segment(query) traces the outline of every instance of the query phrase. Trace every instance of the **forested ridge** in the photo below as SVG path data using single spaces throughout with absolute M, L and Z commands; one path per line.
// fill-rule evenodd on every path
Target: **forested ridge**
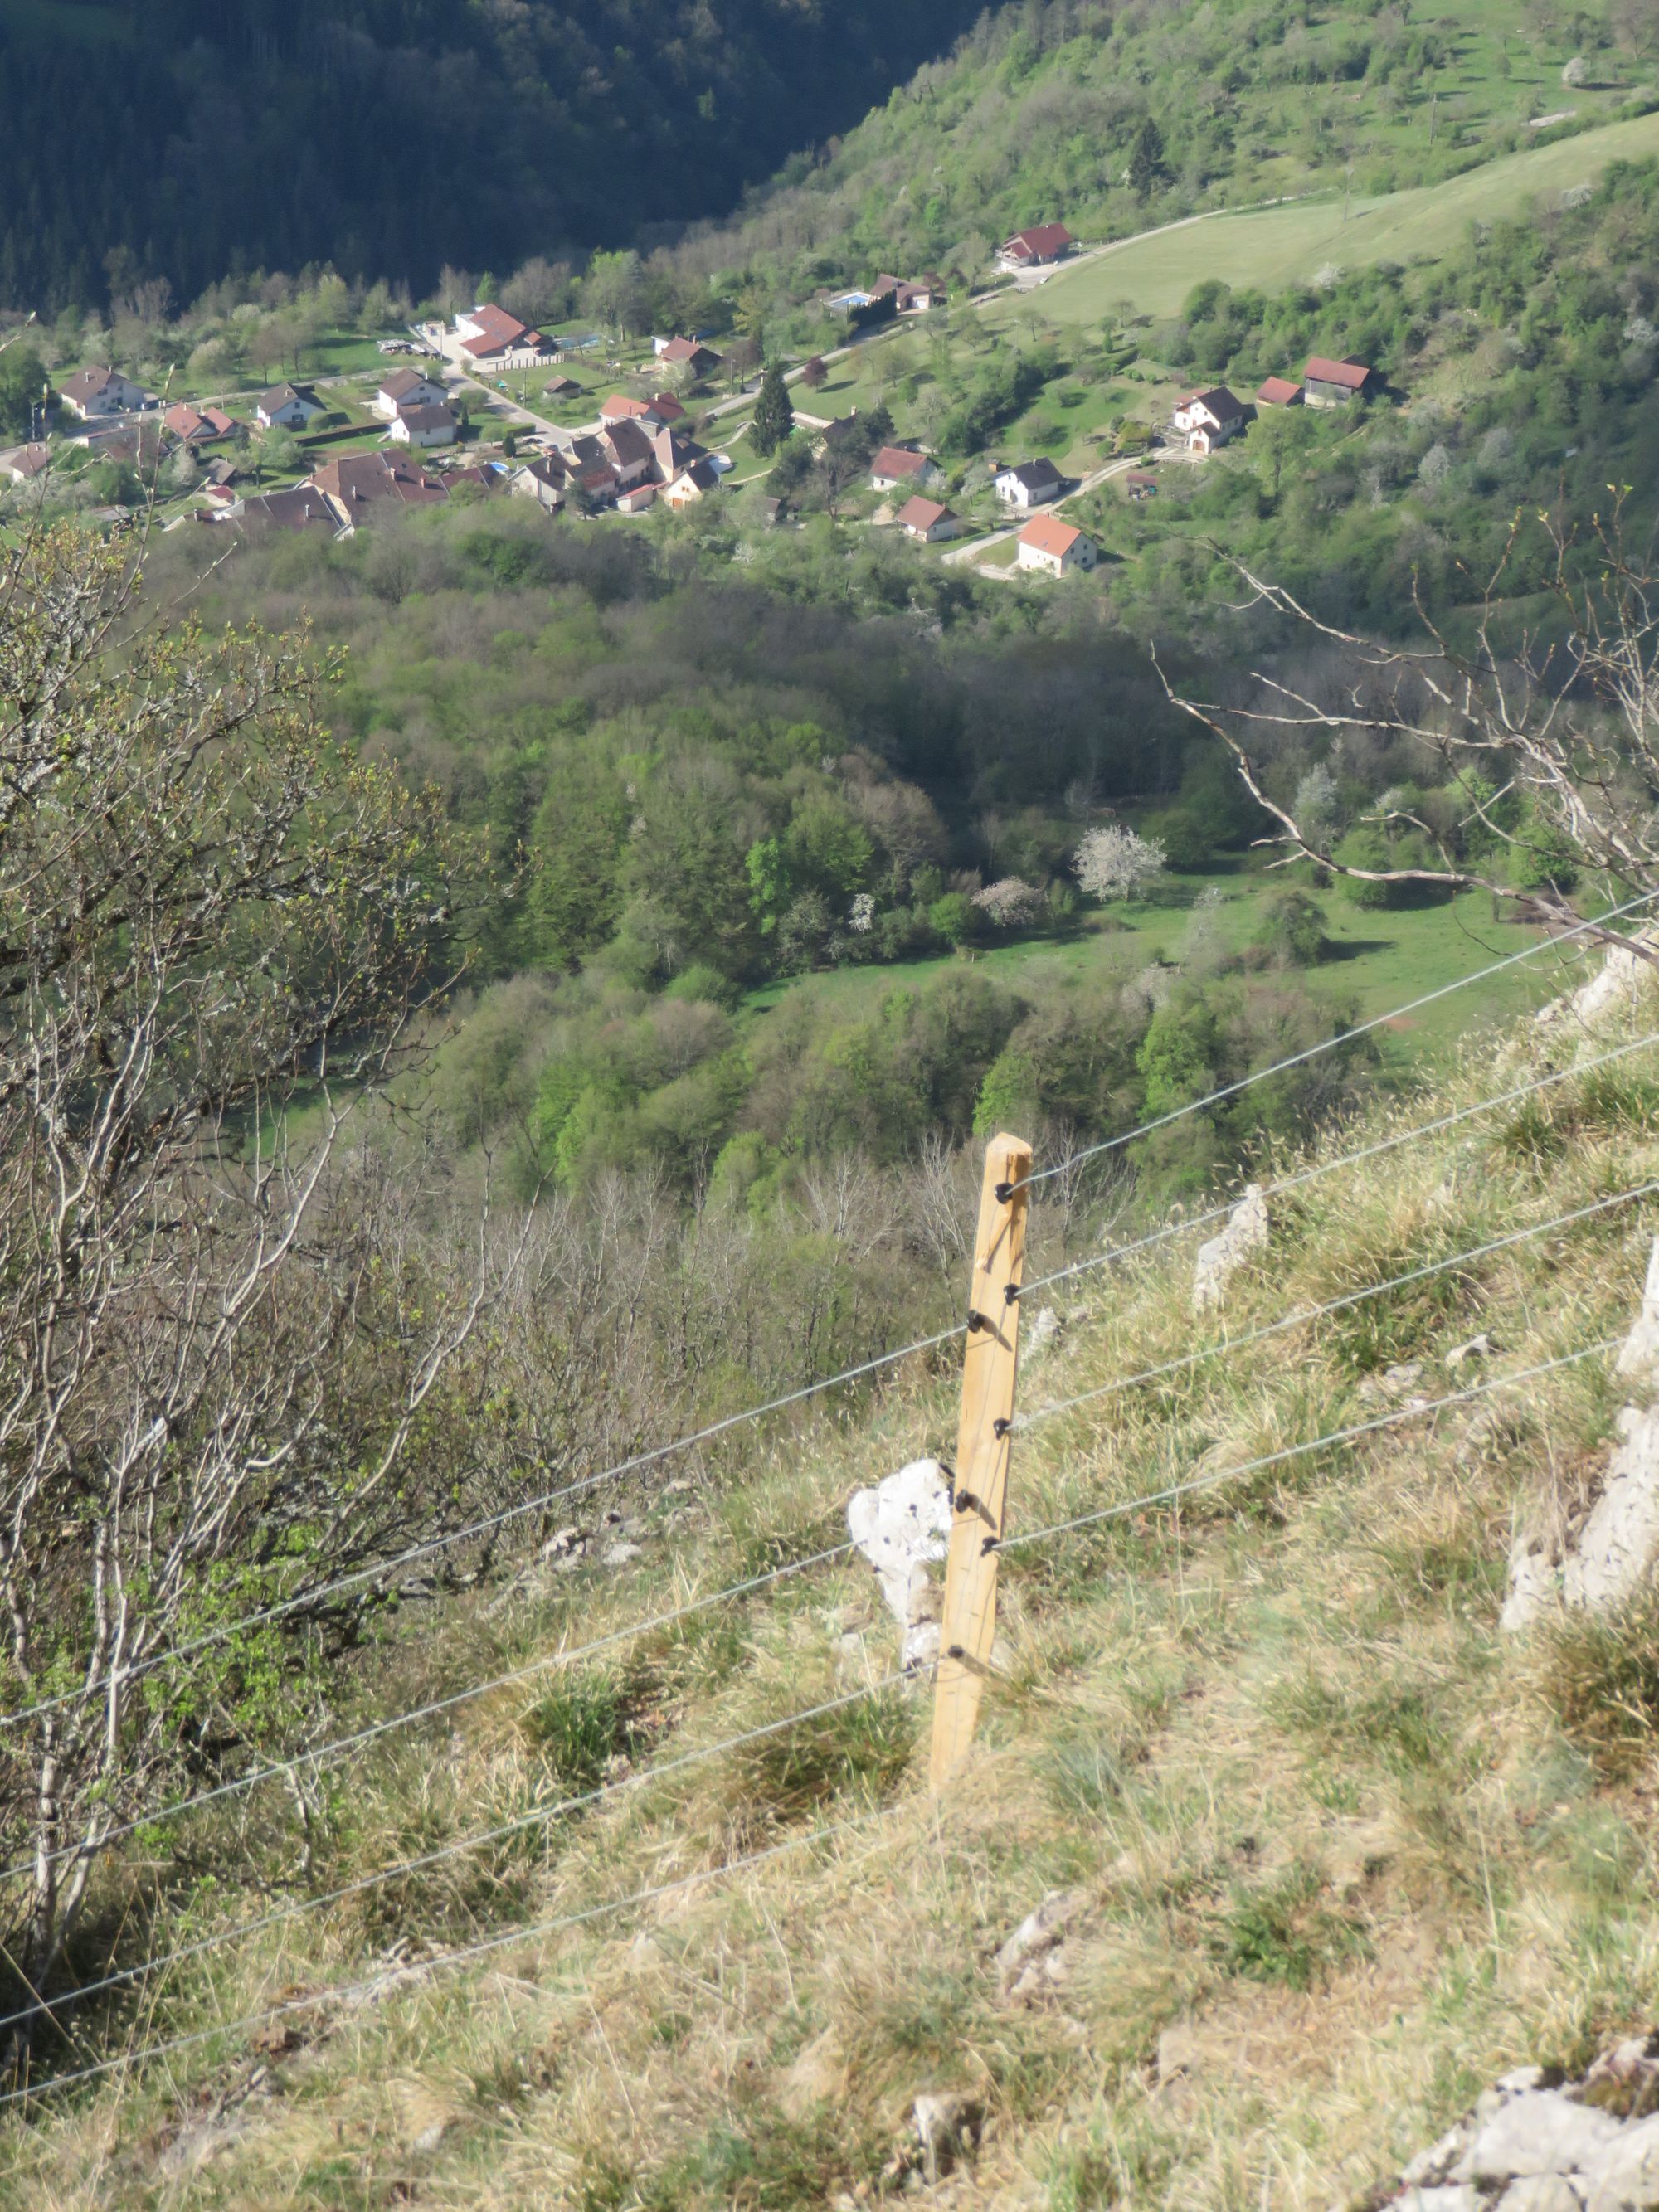
M 971 0 L 789 5 L 780 0 L 723 0 L 718 10 L 685 0 L 580 0 L 488 8 L 452 0 L 253 0 L 229 9 L 192 0 L 101 6 L 49 0 L 0 8 L 0 63 L 9 118 L 0 141 L 0 308 L 90 305 L 164 280 L 181 301 L 228 273 L 320 263 L 424 293 L 446 262 L 501 268 L 531 255 L 634 244 L 643 231 L 721 213 L 793 149 L 845 127 L 972 19 Z

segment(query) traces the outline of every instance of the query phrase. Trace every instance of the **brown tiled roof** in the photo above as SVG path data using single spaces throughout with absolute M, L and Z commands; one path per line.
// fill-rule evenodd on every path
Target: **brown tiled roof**
M 434 380 L 413 368 L 401 368 L 382 378 L 377 389 L 394 402 L 398 402 L 412 391 L 430 386 Z
M 675 337 L 665 345 L 659 358 L 672 363 L 696 363 L 701 361 L 717 363 L 721 357 L 697 341 L 682 337 Z
M 1307 361 L 1304 374 L 1307 380 L 1332 384 L 1351 391 L 1361 391 L 1373 373 L 1366 364 L 1350 360 L 1335 361 L 1314 356 Z
M 1287 405 L 1301 395 L 1302 386 L 1298 382 L 1276 375 L 1271 375 L 1263 380 L 1255 395 L 1257 402 L 1263 404 L 1276 405 Z
M 1015 234 L 1005 242 L 1002 252 L 1023 254 L 1035 259 L 1048 258 L 1061 247 L 1073 242 L 1071 234 L 1063 223 L 1056 222 L 1030 227 Z
M 478 335 L 459 341 L 464 349 L 474 355 L 529 349 L 539 349 L 546 343 L 542 333 L 527 326 L 495 304 L 489 302 L 470 310 L 466 319 L 477 325 Z
M 930 501 L 919 495 L 909 498 L 894 518 L 900 526 L 926 532 L 951 514 L 947 506 Z
M 872 476 L 901 478 L 919 477 L 927 471 L 930 465 L 926 456 L 902 447 L 884 445 L 877 453 L 872 465 Z
M 1083 538 L 1081 531 L 1066 524 L 1052 514 L 1042 514 L 1027 523 L 1018 534 L 1018 543 L 1057 557 L 1062 557 Z
M 449 405 L 444 402 L 434 402 L 398 407 L 397 418 L 414 432 L 424 432 L 447 428 L 453 430 L 456 428 L 456 419 Z
M 325 464 L 315 471 L 308 482 L 349 514 L 365 506 L 381 503 L 425 504 L 447 497 L 444 486 L 409 459 L 382 452 L 344 456 Z

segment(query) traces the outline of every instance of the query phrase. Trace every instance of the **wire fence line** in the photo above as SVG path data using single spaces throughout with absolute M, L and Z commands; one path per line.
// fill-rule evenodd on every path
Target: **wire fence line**
M 717 1758 L 858 1705 L 890 1689 L 927 1679 L 923 1671 L 901 1671 L 667 1760 L 617 1778 L 387 1866 L 179 1947 L 159 1959 L 147 1960 L 0 2016 L 0 2028 L 53 2014 L 86 1998 L 167 1971 L 223 1947 L 295 1922 L 409 1875 L 426 1872 L 468 1854 L 658 1783 Z
M 173 2056 L 220 2037 L 240 2037 L 298 2014 L 370 2000 L 403 1983 L 413 1986 L 429 1974 L 453 1970 L 520 1942 L 532 1942 L 755 1869 L 789 1853 L 869 1828 L 890 1818 L 896 1808 L 881 1807 L 805 1832 L 711 1868 L 633 1891 L 625 1896 L 483 1937 L 430 1960 L 391 1967 L 319 1995 L 290 1998 L 225 2022 L 220 2022 L 84 2065 L 76 2070 L 0 2093 L 0 2109 L 70 2088 L 120 2070 Z
M 392 1558 L 283 1599 L 158 1651 L 138 1656 L 103 1680 L 86 1683 L 0 1715 L 0 1729 L 9 1729 L 95 1698 L 108 1698 L 126 1686 L 282 1618 L 376 1583 L 469 1540 L 480 1538 L 737 1429 L 951 1341 L 967 1331 L 965 1321 L 720 1419 L 586 1475 L 413 1546 Z M 1346 1029 L 1218 1091 L 1022 1178 L 1018 1188 L 1028 1188 L 1259 1084 L 1350 1041 L 1649 904 L 1659 890 L 1639 896 L 1453 981 L 1353 1028 Z M 1231 1210 L 1221 1207 L 1025 1284 L 1019 1297 L 1157 1244 Z
M 58 2011 L 90 1996 L 166 1972 L 231 1942 L 242 1942 L 404 1875 L 427 1869 L 633 1789 L 643 1788 L 698 1764 L 856 1704 L 891 1687 L 927 1680 L 927 1669 L 894 1674 L 847 1693 L 535 1811 L 285 1907 L 62 1993 L 0 2019 L 0 2027 Z M 1607 1337 L 1521 1370 L 1490 1377 L 1434 1400 L 1397 1407 L 1377 1417 L 1003 1539 L 995 1547 L 1003 1553 L 1052 1541 L 1079 1529 L 1152 1510 L 1249 1476 L 1554 1374 L 1612 1349 L 1620 1340 Z M 236 2035 L 321 2003 L 344 2002 L 408 1978 L 410 1969 L 400 1967 L 319 1997 L 303 1998 L 120 2055 L 0 2094 L 0 2109 L 31 2096 L 51 2094 L 112 2071 L 176 2052 L 220 2034 Z M 548 1922 L 504 1931 L 445 1955 L 441 1966 L 459 1965 L 518 1940 L 530 1940 L 670 1893 L 684 1884 L 671 1882 Z M 732 1865 L 757 1863 L 787 1846 L 777 1846 Z M 827 1834 L 856 1823 L 839 1823 L 813 1834 Z
M 1546 1234 L 1595 1217 L 1659 1192 L 1659 1177 L 1398 1274 L 1381 1279 L 1319 1305 L 1298 1309 L 1236 1338 L 1225 1339 L 1131 1375 L 1114 1379 L 1059 1401 L 1036 1407 L 1016 1418 L 1015 1431 L 1020 1432 L 1094 1401 L 1188 1370 L 1208 1359 L 1231 1356 L 1276 1335 L 1349 1310 L 1371 1298 L 1442 1274 Z
M 1450 1112 L 1261 1186 L 1259 1194 L 1264 1200 L 1279 1196 L 1337 1172 L 1361 1164 L 1428 1136 L 1443 1133 L 1480 1115 L 1512 1105 L 1558 1084 L 1575 1080 L 1659 1044 L 1659 1032 L 1650 1031 L 1643 1036 Z M 1236 1196 L 1198 1213 L 1170 1222 L 1139 1237 L 1024 1283 L 1018 1294 L 1023 1301 L 1036 1291 L 1152 1249 L 1232 1214 L 1239 1201 Z
M 374 1742 L 402 1729 L 444 1716 L 480 1698 L 584 1661 L 633 1638 L 665 1628 L 728 1600 L 748 1595 L 847 1555 L 854 1547 L 848 1540 L 625 1625 L 578 1647 L 561 1650 L 425 1704 L 386 1717 L 349 1734 L 139 1814 L 105 1832 L 95 1848 L 100 1850 L 156 1823 L 247 1792 L 266 1782 L 294 1775 Z M 0 1869 L 0 1881 L 11 1881 L 86 1854 L 89 1847 L 78 1841 Z
M 1659 898 L 1659 890 L 1636 897 L 1443 985 L 1383 1014 L 1377 1015 L 1237 1080 L 1107 1139 L 1082 1148 L 1062 1161 L 1023 1176 L 1017 1188 L 1026 1190 L 1066 1173 L 1089 1160 L 1120 1149 L 1154 1132 L 1234 1097 L 1255 1085 L 1295 1068 L 1338 1047 L 1417 1012 L 1441 1000 L 1630 914 Z
M 1206 1473 L 1133 1499 L 1122 1501 L 1002 1539 L 996 1547 L 1000 1553 L 1034 1545 L 1080 1528 L 1166 1504 L 1321 1450 L 1331 1449 L 1498 1391 L 1534 1381 L 1614 1348 L 1622 1340 L 1610 1336 L 1525 1370 L 1491 1377 L 1434 1400 L 1411 1403 L 1370 1419 L 1333 1431 L 1320 1437 Z
M 623 1626 L 574 1649 L 560 1650 L 351 1732 L 141 1814 L 111 1828 L 99 1839 L 98 1850 L 124 1839 L 143 1828 L 241 1795 L 270 1781 L 303 1772 L 417 1723 L 442 1717 L 470 1703 L 598 1655 L 634 1638 L 672 1626 L 684 1619 L 848 1556 L 855 1547 L 844 1541 Z M 1279 1334 L 1602 1213 L 1659 1191 L 1657 1178 L 1362 1287 L 1315 1307 L 1297 1309 L 1240 1336 L 1220 1340 L 1018 1415 L 1013 1428 L 1019 1434 L 1080 1406 L 1183 1372 L 1211 1359 L 1229 1358 Z M 0 1881 L 33 1876 L 39 1869 L 87 1855 L 88 1845 L 78 1841 L 0 1869 Z
M 293 1613 L 373 1583 L 463 1542 L 478 1538 L 743 1426 L 953 1340 L 967 1332 L 966 1320 L 931 1335 L 876 1356 L 799 1389 L 721 1419 L 564 1486 L 520 1502 L 498 1512 L 414 1546 L 391 1559 L 360 1570 L 218 1626 L 194 1638 L 134 1661 L 102 1681 L 53 1695 L 0 1717 L 0 1727 L 12 1727 L 93 1698 L 106 1698 L 114 1690 Z

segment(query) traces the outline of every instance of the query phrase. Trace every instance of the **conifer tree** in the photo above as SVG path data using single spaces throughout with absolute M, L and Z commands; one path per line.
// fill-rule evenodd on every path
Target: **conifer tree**
M 1143 123 L 1132 148 L 1127 171 L 1127 181 L 1143 204 L 1155 186 L 1170 177 L 1163 135 L 1155 119 L 1149 115 Z
M 751 428 L 751 440 L 756 450 L 763 458 L 770 455 L 787 439 L 793 428 L 794 416 L 781 368 L 775 363 L 766 368 L 759 388 Z

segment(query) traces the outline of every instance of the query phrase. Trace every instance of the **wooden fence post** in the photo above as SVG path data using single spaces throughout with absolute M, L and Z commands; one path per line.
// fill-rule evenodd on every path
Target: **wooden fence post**
M 994 1635 L 999 1544 L 1002 1535 L 1015 1391 L 1020 1306 L 1016 1294 L 1022 1280 L 1031 1146 L 1022 1139 L 999 1133 L 988 1148 L 972 1273 L 951 1525 L 948 1552 L 930 1766 L 930 1790 L 939 1794 L 971 1744 Z

